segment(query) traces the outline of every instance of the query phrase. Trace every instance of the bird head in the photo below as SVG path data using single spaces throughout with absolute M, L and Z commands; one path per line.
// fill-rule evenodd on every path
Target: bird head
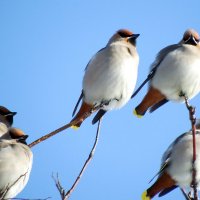
M 28 135 L 24 135 L 26 134 L 21 130 L 17 128 L 11 127 L 8 132 L 10 136 L 12 139 L 16 139 L 16 141 L 24 144 L 28 144 L 26 142 L 26 140 L 28 137 Z
M 186 30 L 181 41 L 182 44 L 187 44 L 191 45 L 196 46 L 199 44 L 200 40 L 199 34 L 193 29 L 189 29 L 187 30 Z
M 17 114 L 16 112 L 12 112 L 5 107 L 4 106 L 0 106 L 0 121 L 2 121 L 4 123 L 8 124 L 10 127 L 13 123 L 13 116 Z
M 111 38 L 108 43 L 108 44 L 112 44 L 111 43 L 120 41 L 132 44 L 132 45 L 136 46 L 136 42 L 137 36 L 138 38 L 140 34 L 135 34 L 130 31 L 126 29 L 121 29 L 117 31 Z

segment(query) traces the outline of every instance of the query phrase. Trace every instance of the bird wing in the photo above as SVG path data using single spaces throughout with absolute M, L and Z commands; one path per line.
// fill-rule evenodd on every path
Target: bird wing
M 162 159 L 162 164 L 161 165 L 167 161 L 170 157 L 174 147 L 182 138 L 188 135 L 190 135 L 193 133 L 190 131 L 188 132 L 186 132 L 182 134 L 173 141 L 164 153 Z
M 165 195 L 178 187 L 179 186 L 175 185 L 174 186 L 167 188 L 161 191 L 158 196 L 161 197 Z
M 169 165 L 169 163 L 170 159 L 168 159 L 163 163 L 162 164 L 159 171 L 157 172 L 149 182 L 149 183 L 153 181 L 153 179 L 161 174 Z
M 74 108 L 72 115 L 72 118 L 74 116 L 77 110 L 79 104 L 84 95 L 83 90 L 82 90 L 81 94 Z M 90 59 L 90 60 L 87 65 L 86 64 L 85 70 L 85 72 L 92 61 L 93 60 L 95 59 L 97 54 L 103 50 L 105 49 L 105 47 L 101 49 Z
M 166 56 L 166 55 L 175 50 L 181 47 L 181 45 L 179 44 L 175 44 L 168 46 L 162 49 L 157 55 L 155 60 L 152 64 L 150 68 L 151 69 L 150 72 L 147 77 L 139 87 L 133 94 L 131 97 L 132 98 L 136 96 L 139 91 L 143 88 L 143 86 L 153 78 L 157 69 L 162 61 L 163 61 Z
M 154 111 L 169 101 L 170 100 L 164 99 L 154 105 L 150 108 L 150 113 L 154 112 Z
M 92 60 L 96 58 L 97 54 L 100 54 L 98 53 L 102 51 L 106 48 L 105 47 L 101 49 L 89 60 L 89 61 L 85 68 L 85 72 L 86 71 Z
M 103 115 L 108 111 L 106 111 L 102 109 L 100 109 L 93 119 L 92 122 L 93 125 L 103 117 Z
M 157 69 L 158 68 L 160 64 L 168 54 L 177 49 L 183 46 L 180 44 L 172 44 L 174 45 L 170 45 L 160 50 L 157 55 L 155 60 L 151 65 L 150 70 L 151 68 L 151 72 L 155 67 Z
M 174 147 L 180 140 L 181 139 L 187 135 L 187 134 L 191 134 L 191 132 L 187 132 L 180 135 L 180 136 L 176 138 L 177 139 L 173 141 L 164 153 L 162 157 L 161 165 L 160 169 L 156 174 L 150 181 L 151 182 L 154 178 L 162 173 L 170 164 L 170 160 L 171 160 L 170 158 L 172 151 Z
M 84 95 L 83 93 L 83 89 L 76 104 L 73 111 L 72 116 L 72 118 L 75 114 L 77 110 L 78 106 Z

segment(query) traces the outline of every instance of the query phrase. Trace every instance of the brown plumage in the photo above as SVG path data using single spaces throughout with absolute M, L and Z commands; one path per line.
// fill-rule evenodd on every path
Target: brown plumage
M 73 126 L 78 128 L 78 126 L 79 128 L 86 117 L 86 114 L 88 114 L 87 118 L 88 117 L 90 112 L 91 112 L 93 107 L 95 106 L 91 105 L 90 105 L 86 103 L 83 101 L 80 109 L 76 115 L 72 120 L 71 122 L 75 120 L 77 120 L 80 122 L 73 125 Z
M 135 109 L 135 110 L 137 113 L 137 115 L 139 115 L 143 116 L 145 114 L 148 109 L 149 108 L 153 106 L 154 105 L 158 104 L 158 103 L 163 101 L 164 99 L 165 101 L 165 96 L 159 91 L 156 89 L 152 87 L 150 87 L 149 90 L 142 101 Z
M 146 95 L 140 104 L 136 108 L 134 111 L 134 114 L 139 117 L 143 116 L 149 108 L 150 112 L 155 110 L 164 104 L 169 101 L 184 102 L 184 96 L 190 99 L 197 95 L 200 91 L 200 67 L 199 69 L 200 61 L 200 39 L 199 35 L 194 29 L 189 29 L 185 31 L 180 42 L 176 44 L 170 45 L 162 49 L 158 54 L 155 60 L 152 64 L 150 73 L 147 78 L 138 89 L 132 96 L 133 97 L 138 93 L 145 84 L 149 81 L 149 89 Z
M 72 127 L 76 128 L 80 126 L 83 121 L 89 116 L 92 110 L 98 111 L 92 122 L 93 124 L 100 120 L 105 113 L 110 110 L 117 109 L 121 108 L 129 101 L 134 89 L 136 83 L 137 77 L 137 70 L 139 61 L 139 57 L 136 48 L 136 40 L 139 34 L 134 34 L 130 31 L 125 29 L 121 29 L 113 34 L 105 47 L 97 52 L 91 59 L 86 67 L 85 72 L 83 79 L 82 86 L 82 92 L 76 105 L 74 110 L 73 115 L 75 114 L 79 104 L 82 99 L 82 104 L 80 109 L 76 115 L 71 122 L 75 120 L 81 121 L 73 124 Z M 94 107 L 98 108 L 100 109 L 94 109 Z
M 167 172 L 165 172 L 159 176 L 157 180 L 151 187 L 147 189 L 146 194 L 146 196 L 150 198 L 150 199 L 154 197 L 157 194 L 163 191 L 176 185 L 175 181 L 173 180 Z

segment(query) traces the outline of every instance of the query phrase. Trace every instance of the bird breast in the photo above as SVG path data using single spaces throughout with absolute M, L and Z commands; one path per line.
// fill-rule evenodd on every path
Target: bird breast
M 181 91 L 186 94 L 188 98 L 194 97 L 200 90 L 200 49 L 194 46 L 188 45 L 183 45 L 183 46 L 167 54 L 163 61 L 159 65 L 155 75 L 151 81 L 152 86 L 159 90 L 170 100 L 179 101 L 184 101 L 179 95 Z
M 29 148 L 25 145 L 20 143 L 17 143 L 13 140 L 1 140 L 0 143 L 0 175 L 1 179 L 0 184 L 0 191 L 4 190 L 6 186 L 10 186 L 13 185 L 8 191 L 6 194 L 7 195 L 3 198 L 12 198 L 16 196 L 25 186 L 29 178 L 30 173 L 32 165 L 32 153 Z
M 96 54 L 90 62 L 86 70 L 83 81 L 84 101 L 90 104 L 99 104 L 103 101 L 111 101 L 108 106 L 104 108 L 108 110 L 115 108 L 119 108 L 125 104 L 129 100 L 134 89 L 136 83 L 138 62 L 139 62 L 139 58 L 136 52 L 135 52 L 134 56 L 130 54 L 129 49 L 125 46 L 114 45 L 109 47 L 104 48 L 103 50 Z
M 184 187 L 190 187 L 190 185 L 192 181 L 192 163 L 193 155 L 192 138 L 192 134 L 190 134 L 185 136 L 178 142 L 173 146 L 170 157 L 170 163 L 168 168 L 168 172 L 173 179 L 177 182 L 179 186 Z M 196 176 L 198 184 L 199 186 L 200 180 L 200 135 L 198 134 L 196 135 L 197 147 L 197 157 L 195 165 L 197 170 L 197 176 Z

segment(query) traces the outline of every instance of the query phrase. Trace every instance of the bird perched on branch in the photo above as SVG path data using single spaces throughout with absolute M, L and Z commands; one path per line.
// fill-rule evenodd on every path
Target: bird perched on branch
M 1 106 L 0 107 L 0 137 L 5 133 L 7 132 L 9 127 L 12 126 L 13 122 L 13 116 L 16 115 L 16 112 L 12 112 L 5 107 Z
M 32 165 L 32 157 L 33 157 L 32 153 L 30 149 L 26 144 L 26 139 L 28 136 L 24 134 L 24 132 L 19 129 L 11 127 L 10 127 L 7 132 L 0 137 L 0 199 L 4 200 L 5 199 L 9 199 L 13 198 L 20 192 L 21 192 L 27 183 L 30 173 Z
M 94 118 L 92 122 L 94 124 L 109 110 L 120 108 L 128 102 L 135 87 L 137 77 L 137 73 L 139 58 L 136 48 L 136 40 L 139 34 L 135 34 L 128 30 L 122 29 L 114 34 L 107 43 L 106 47 L 97 52 L 91 59 L 86 67 L 82 85 L 83 89 L 79 99 L 75 108 L 73 114 L 74 115 L 82 98 L 82 104 L 78 112 L 72 121 L 80 119 L 80 123 L 74 124 L 74 127 L 79 127 L 86 117 L 85 114 L 90 112 L 96 108 L 100 108 L 97 114 Z
M 147 93 L 140 104 L 135 108 L 134 113 L 137 117 L 142 117 L 150 107 L 150 112 L 152 112 L 170 100 L 178 102 L 183 102 L 185 97 L 191 99 L 200 92 L 200 42 L 199 44 L 200 39 L 199 35 L 196 31 L 192 29 L 185 30 L 182 40 L 178 44 L 174 44 L 166 47 L 159 52 L 156 58 L 151 67 L 151 72 L 147 78 L 139 88 L 132 96 L 132 97 L 136 95 L 146 82 L 150 81 L 149 88 Z
M 190 188 L 192 183 L 193 175 L 192 167 L 193 165 L 193 139 L 192 130 L 177 137 L 164 153 L 162 159 L 160 171 L 157 173 L 158 177 L 154 184 L 149 188 L 142 194 L 142 200 L 148 200 L 152 199 L 155 195 L 159 194 L 159 196 L 163 196 L 174 189 L 178 187 L 184 188 L 185 187 Z M 200 120 L 196 125 L 196 158 L 195 165 L 196 173 L 197 187 L 200 187 Z

